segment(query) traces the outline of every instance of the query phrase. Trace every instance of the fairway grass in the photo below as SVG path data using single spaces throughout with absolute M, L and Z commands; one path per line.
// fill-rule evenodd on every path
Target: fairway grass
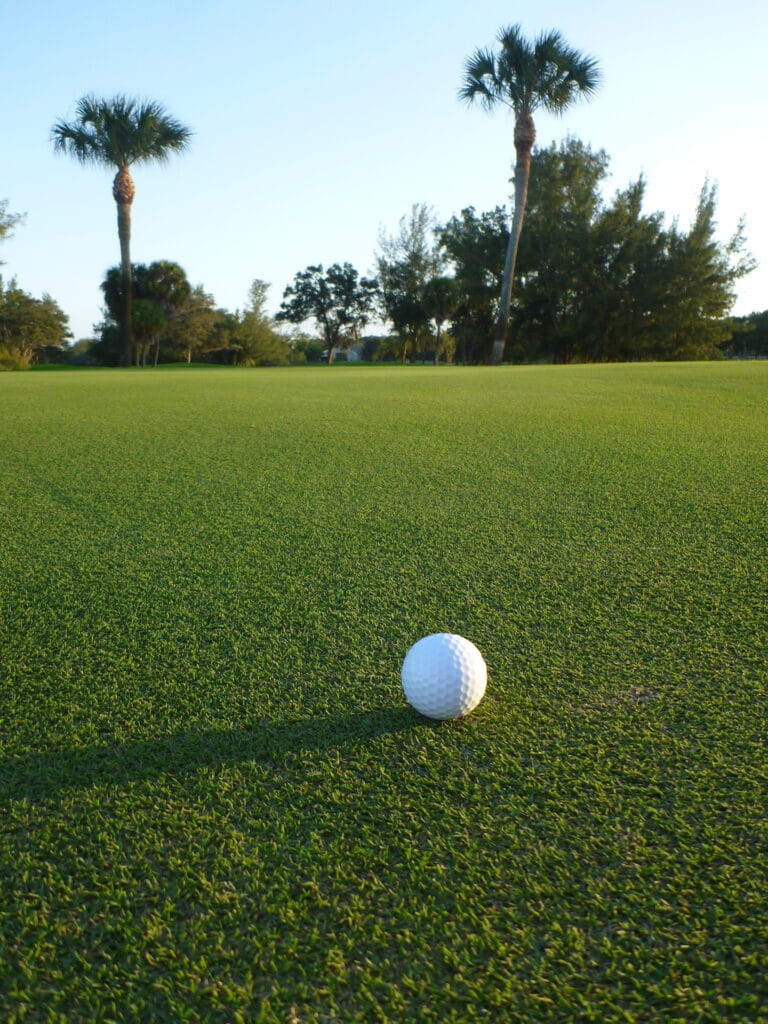
M 6 1024 L 209 1022 L 217 1024 L 636 1022 L 768 1023 L 768 856 L 766 743 L 768 555 L 768 363 L 498 368 L 365 367 L 0 374 L 0 1019 Z M 398 680 L 401 660 L 417 638 L 436 631 L 458 632 L 477 644 L 489 667 L 488 692 L 476 712 L 461 722 L 431 723 L 406 706 Z

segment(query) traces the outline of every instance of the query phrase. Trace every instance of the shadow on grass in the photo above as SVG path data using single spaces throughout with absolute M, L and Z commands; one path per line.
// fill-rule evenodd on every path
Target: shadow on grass
M 258 720 L 238 729 L 181 732 L 158 739 L 18 755 L 0 759 L 0 797 L 38 801 L 49 798 L 60 791 L 106 784 L 121 785 L 164 775 L 185 774 L 200 769 L 255 762 L 277 767 L 289 757 L 297 754 L 360 746 L 372 739 L 431 725 L 409 708 L 396 708 L 317 717 L 295 721 Z

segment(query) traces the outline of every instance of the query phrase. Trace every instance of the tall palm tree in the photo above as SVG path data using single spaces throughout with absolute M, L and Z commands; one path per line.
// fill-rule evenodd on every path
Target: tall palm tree
M 589 98 L 597 88 L 601 76 L 596 60 L 580 53 L 567 45 L 558 31 L 543 32 L 532 44 L 523 36 L 519 24 L 499 31 L 497 38 L 500 47 L 498 51 L 479 49 L 465 62 L 465 79 L 458 96 L 468 102 L 478 99 L 488 111 L 500 104 L 509 107 L 515 115 L 514 144 L 516 149 L 514 214 L 505 262 L 492 356 L 493 364 L 501 363 L 507 336 L 512 287 L 517 252 L 525 214 L 532 149 L 536 136 L 533 114 L 539 108 L 561 115 L 580 95 Z
M 120 94 L 106 101 L 87 94 L 77 102 L 75 121 L 55 123 L 52 130 L 52 139 L 55 151 L 70 154 L 83 163 L 94 163 L 117 169 L 112 189 L 117 208 L 118 230 L 120 244 L 123 306 L 121 320 L 121 365 L 130 366 L 131 348 L 131 265 L 130 256 L 131 206 L 136 192 L 129 168 L 136 163 L 165 162 L 171 154 L 185 149 L 191 137 L 191 130 L 168 115 L 164 107 L 157 102 L 133 99 Z

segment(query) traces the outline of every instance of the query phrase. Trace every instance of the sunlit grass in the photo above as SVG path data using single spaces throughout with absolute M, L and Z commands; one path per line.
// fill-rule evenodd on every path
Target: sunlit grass
M 357 368 L 12 374 L 0 377 L 0 595 L 0 863 L 0 1018 L 7 1022 L 136 1021 L 275 1022 L 768 1021 L 766 754 L 768 363 L 512 369 Z M 479 646 L 489 666 L 488 696 L 462 723 L 429 724 L 404 705 L 397 675 L 404 653 L 419 636 L 440 630 L 463 633 Z

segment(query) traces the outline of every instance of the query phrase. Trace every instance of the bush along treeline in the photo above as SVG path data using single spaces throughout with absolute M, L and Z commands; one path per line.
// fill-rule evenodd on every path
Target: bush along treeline
M 67 318 L 52 297 L 32 298 L 13 280 L 0 284 L 0 368 L 24 368 L 36 362 L 150 366 L 170 362 L 202 362 L 246 366 L 263 366 L 344 359 L 480 363 L 492 362 L 497 341 L 501 286 L 510 237 L 510 216 L 503 206 L 482 213 L 469 206 L 441 225 L 426 204 L 415 204 L 393 234 L 380 233 L 373 275 L 364 277 L 349 263 L 307 266 L 285 289 L 276 315 L 267 313 L 268 283 L 255 279 L 242 310 L 222 310 L 202 285 L 192 286 L 180 264 L 167 260 L 109 268 L 101 284 L 105 313 L 93 336 L 71 346 Z M 689 228 L 644 210 L 646 184 L 642 177 L 606 198 L 609 157 L 572 138 L 532 153 L 524 230 L 519 238 L 504 357 L 509 362 L 551 362 L 751 358 L 768 356 L 768 311 L 741 318 L 730 317 L 737 282 L 754 268 L 740 223 L 727 242 L 717 241 L 716 187 L 704 182 Z M 126 281 L 130 281 L 131 333 L 127 361 L 123 323 Z M 0 238 L 19 222 L 0 205 Z

